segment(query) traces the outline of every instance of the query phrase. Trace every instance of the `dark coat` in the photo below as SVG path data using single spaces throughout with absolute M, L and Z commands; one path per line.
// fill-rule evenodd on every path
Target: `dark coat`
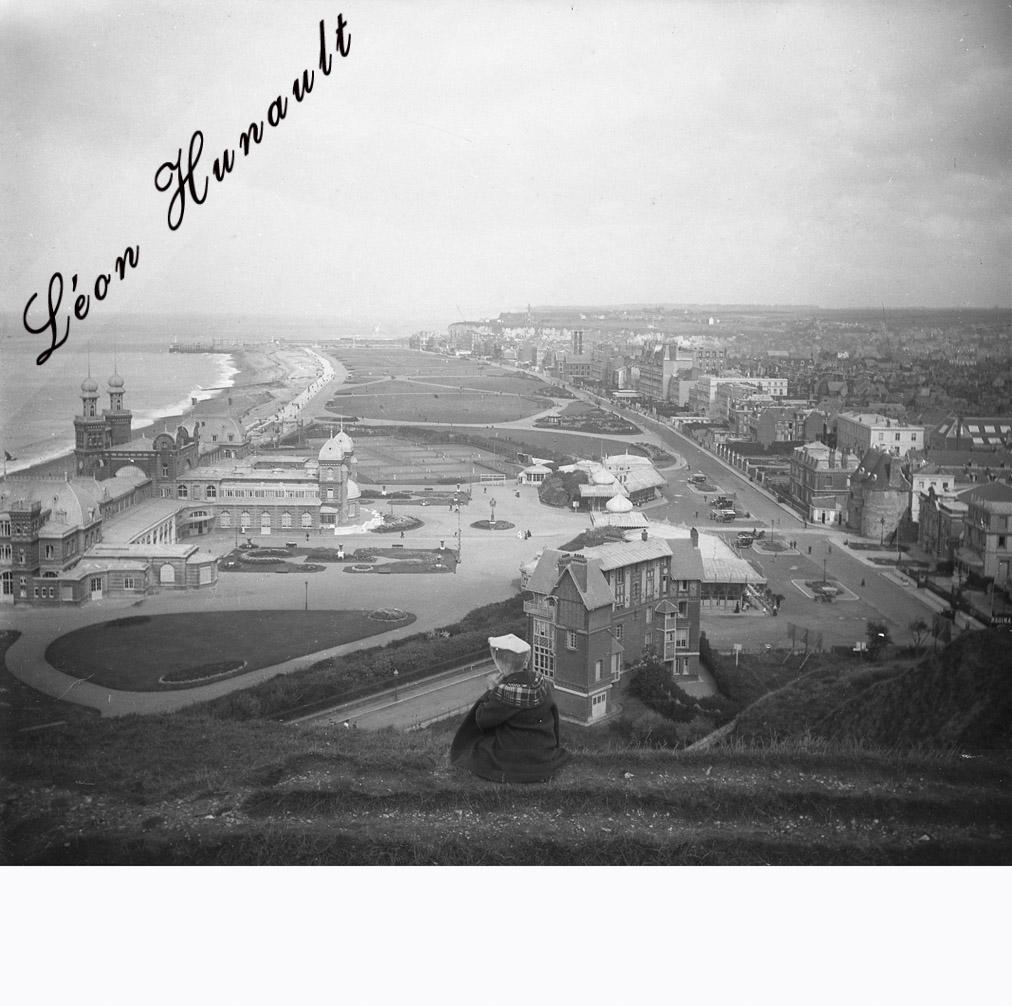
M 548 685 L 543 700 L 527 709 L 502 702 L 491 689 L 472 707 L 455 735 L 450 752 L 451 763 L 467 769 L 482 778 L 497 782 L 526 783 L 548 781 L 571 757 L 560 745 L 558 710 Z M 524 678 L 522 672 L 504 679 L 508 682 Z

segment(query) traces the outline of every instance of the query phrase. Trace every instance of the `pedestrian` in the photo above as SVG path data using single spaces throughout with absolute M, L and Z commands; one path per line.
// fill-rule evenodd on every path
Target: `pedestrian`
M 403 539 L 404 539 L 405 535 L 405 533 L 402 529 L 400 532 L 400 538 Z
M 307 531 L 306 535 L 306 539 L 307 543 L 310 541 L 310 535 Z

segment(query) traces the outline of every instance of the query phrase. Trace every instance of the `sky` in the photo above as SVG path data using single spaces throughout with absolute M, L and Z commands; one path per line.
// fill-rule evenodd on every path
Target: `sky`
M 417 2 L 121 2 L 10 0 L 0 6 L 0 241 L 0 307 L 19 316 L 34 292 L 37 325 L 53 272 L 77 279 L 89 291 L 127 246 L 140 245 L 139 265 L 90 307 L 93 314 L 191 312 L 383 319 L 433 327 L 533 304 L 684 303 L 816 304 L 823 307 L 1008 306 L 1012 301 L 1012 116 L 1012 11 L 1008 3 L 875 3 Z M 288 96 L 288 115 L 219 183 L 212 178 L 204 205 L 189 202 L 177 231 L 166 223 L 170 194 L 155 189 L 155 171 L 203 131 L 200 177 L 280 93 Z M 321 18 L 332 54 L 338 10 L 345 15 L 351 48 L 298 104 L 291 95 L 292 80 L 317 64 Z

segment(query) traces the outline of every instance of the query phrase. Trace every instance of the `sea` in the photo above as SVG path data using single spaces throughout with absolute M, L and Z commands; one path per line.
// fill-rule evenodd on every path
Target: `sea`
M 0 327 L 0 450 L 6 451 L 8 474 L 67 454 L 74 446 L 73 417 L 82 411 L 80 385 L 90 372 L 99 385 L 99 410 L 109 407 L 107 380 L 116 370 L 124 379 L 124 405 L 133 412 L 133 430 L 139 430 L 162 417 L 181 413 L 191 405 L 191 398 L 206 399 L 231 386 L 237 370 L 233 356 L 227 353 L 169 353 L 172 341 L 209 343 L 214 338 L 237 338 L 235 327 L 214 318 L 144 316 L 109 320 L 98 329 L 75 339 L 73 325 L 68 339 L 41 367 L 36 364 L 37 355 L 49 345 L 49 338 L 24 332 L 19 319 L 4 317 Z M 272 339 L 266 326 L 264 331 L 243 330 L 240 337 L 249 342 Z

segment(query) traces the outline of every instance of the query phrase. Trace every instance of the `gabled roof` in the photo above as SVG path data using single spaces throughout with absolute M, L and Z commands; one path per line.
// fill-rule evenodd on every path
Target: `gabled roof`
M 589 560 L 585 563 L 571 563 L 559 569 L 559 562 L 567 553 L 558 550 L 546 548 L 540 557 L 528 581 L 526 589 L 537 594 L 546 595 L 555 594 L 560 583 L 566 578 L 572 581 L 585 607 L 590 610 L 612 605 L 614 600 L 612 590 L 605 579 L 598 561 Z

